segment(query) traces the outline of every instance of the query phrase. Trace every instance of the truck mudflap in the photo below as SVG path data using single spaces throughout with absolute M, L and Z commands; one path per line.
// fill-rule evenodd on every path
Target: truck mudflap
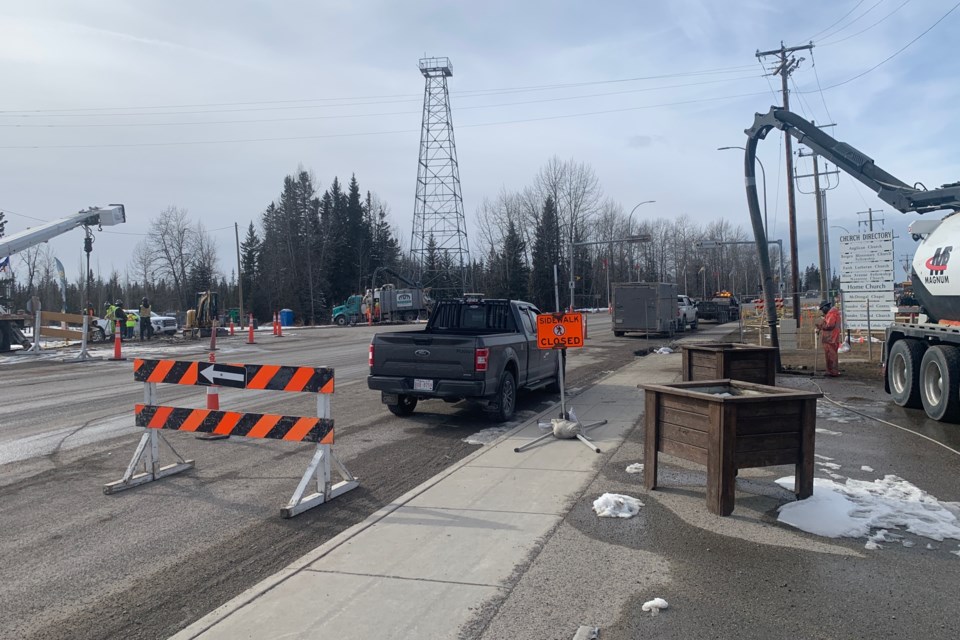
M 486 386 L 483 381 L 465 381 L 432 379 L 432 389 L 424 388 L 424 385 L 417 384 L 414 378 L 406 377 L 368 376 L 368 388 L 372 390 L 380 390 L 382 394 L 381 399 L 384 404 L 396 404 L 396 395 L 411 395 L 421 399 L 434 398 L 480 398 L 485 396 Z M 390 396 L 393 400 L 387 401 Z

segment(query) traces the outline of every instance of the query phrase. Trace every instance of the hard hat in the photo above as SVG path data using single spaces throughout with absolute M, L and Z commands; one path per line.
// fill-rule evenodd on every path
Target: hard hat
M 142 304 L 146 305 L 147 303 L 148 305 L 148 299 L 147 297 L 143 297 L 142 300 Z
M 819 309 L 822 311 L 829 311 L 832 306 L 830 302 L 826 301 L 824 301 L 819 305 Z
M 123 303 L 121 299 L 117 299 L 115 303 L 118 306 L 122 306 Z

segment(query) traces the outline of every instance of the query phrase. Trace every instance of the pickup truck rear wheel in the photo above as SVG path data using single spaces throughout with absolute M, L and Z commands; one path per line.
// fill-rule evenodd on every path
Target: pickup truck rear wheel
M 105 342 L 105 335 L 103 330 L 101 327 L 97 327 L 92 330 L 88 333 L 92 342 L 96 343 Z
M 411 415 L 415 410 L 418 401 L 416 397 L 405 395 L 398 395 L 398 404 L 388 404 L 387 406 L 391 413 L 399 417 L 403 417 Z
M 509 370 L 505 370 L 501 376 L 496 398 L 496 409 L 494 415 L 498 422 L 507 422 L 513 417 L 515 410 L 517 392 L 516 383 L 514 376 Z

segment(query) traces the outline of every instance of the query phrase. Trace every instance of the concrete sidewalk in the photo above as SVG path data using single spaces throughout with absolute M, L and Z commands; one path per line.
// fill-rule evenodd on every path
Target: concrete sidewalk
M 175 639 L 302 638 L 457 638 L 462 628 L 477 617 L 486 604 L 504 601 L 517 574 L 561 523 L 575 501 L 594 480 L 602 464 L 623 441 L 643 412 L 643 392 L 636 387 L 639 382 L 669 382 L 679 379 L 680 354 L 643 357 L 572 398 L 570 404 L 584 423 L 606 419 L 609 423 L 590 430 L 589 437 L 603 450 L 600 456 L 579 441 L 548 439 L 519 454 L 514 449 L 542 435 L 534 418 L 440 474 L 177 634 Z M 572 637 L 575 629 L 556 630 L 560 637 Z M 555 407 L 543 419 L 554 416 Z

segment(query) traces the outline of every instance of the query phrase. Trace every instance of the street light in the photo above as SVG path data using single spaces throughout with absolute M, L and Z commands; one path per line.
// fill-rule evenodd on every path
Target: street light
M 767 210 L 767 193 L 765 173 L 765 169 L 762 162 L 760 160 L 758 156 L 756 159 L 761 168 L 763 185 L 764 221 L 764 227 L 765 235 L 769 237 Z M 725 146 L 717 148 L 717 150 L 734 150 L 736 149 L 745 150 L 745 148 L 740 146 Z
M 627 233 L 632 235 L 632 217 L 635 211 L 642 205 L 646 204 L 655 203 L 655 200 L 646 200 L 648 201 L 643 201 L 634 206 L 630 213 L 628 217 L 628 226 Z M 631 249 L 631 262 L 635 264 L 633 253 Z M 630 281 L 630 270 L 628 267 L 628 276 L 627 280 Z M 608 289 L 608 300 L 609 302 L 610 295 L 609 286 Z M 638 283 L 639 281 L 639 270 L 638 268 Z
M 649 242 L 652 238 L 649 234 L 640 234 L 638 235 L 632 235 L 622 239 L 615 240 L 571 242 L 569 250 L 572 257 L 575 247 L 586 246 L 609 245 L 612 253 L 612 244 Z M 573 285 L 575 278 L 573 270 L 573 260 L 571 260 L 570 284 L 571 302 L 569 312 L 575 311 Z M 607 272 L 608 306 L 610 303 L 609 263 L 607 264 Z
M 569 311 L 572 312 L 575 310 L 575 289 L 574 266 L 574 247 L 589 244 L 607 244 L 607 242 L 587 243 L 575 243 L 574 239 L 575 221 L 571 215 L 569 270 L 569 279 L 568 283 L 569 287 L 570 300 Z M 654 199 L 641 202 L 634 206 L 629 215 L 628 220 L 628 229 L 627 231 L 629 238 L 623 241 L 630 242 L 638 242 L 643 240 L 630 239 L 640 237 L 638 236 L 629 236 L 632 232 L 632 214 L 642 205 L 656 202 Z M 609 285 L 608 287 L 608 303 L 609 301 Z M 609 262 L 608 264 L 608 279 L 609 277 Z

